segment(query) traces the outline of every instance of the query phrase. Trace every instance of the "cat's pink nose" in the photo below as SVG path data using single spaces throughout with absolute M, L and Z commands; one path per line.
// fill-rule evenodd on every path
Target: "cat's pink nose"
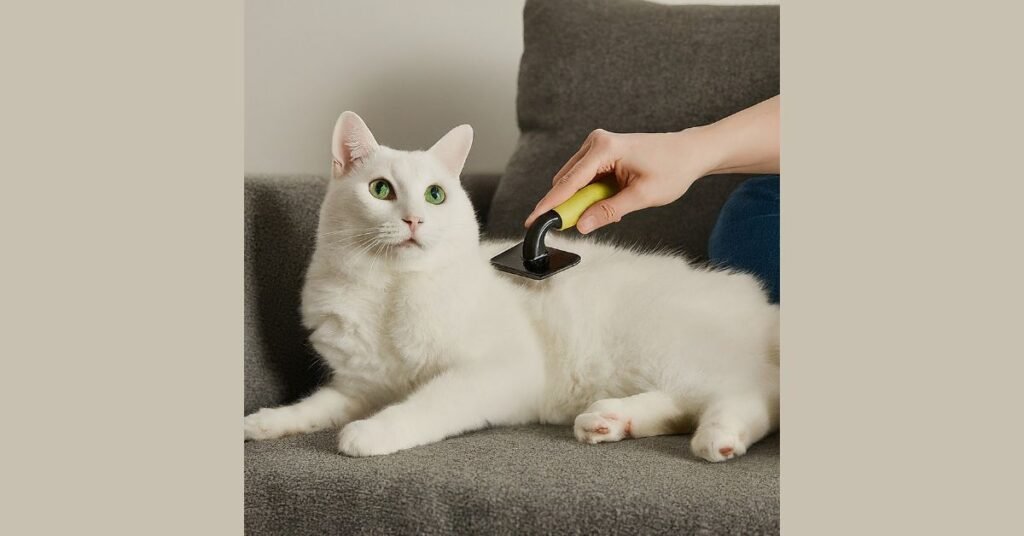
M 403 220 L 410 228 L 411 232 L 415 232 L 418 225 L 422 223 L 423 220 L 421 218 L 413 217 L 402 218 Z

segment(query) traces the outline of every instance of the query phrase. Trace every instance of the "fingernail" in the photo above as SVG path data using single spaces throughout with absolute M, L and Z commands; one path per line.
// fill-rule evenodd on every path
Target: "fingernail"
M 591 231 L 596 223 L 594 216 L 588 216 L 580 220 L 577 224 L 577 230 L 583 234 L 586 234 Z

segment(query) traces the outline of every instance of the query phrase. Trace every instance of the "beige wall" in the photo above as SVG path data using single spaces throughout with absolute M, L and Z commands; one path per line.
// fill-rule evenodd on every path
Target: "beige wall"
M 245 173 L 327 173 L 330 134 L 339 112 L 352 109 L 365 119 L 381 143 L 403 149 L 426 148 L 450 128 L 463 122 L 473 125 L 477 137 L 466 167 L 467 171 L 502 171 L 519 135 L 515 120 L 515 97 L 518 63 L 522 48 L 522 0 L 359 0 L 246 0 L 245 11 Z M 778 2 L 668 1 L 664 3 L 750 4 Z

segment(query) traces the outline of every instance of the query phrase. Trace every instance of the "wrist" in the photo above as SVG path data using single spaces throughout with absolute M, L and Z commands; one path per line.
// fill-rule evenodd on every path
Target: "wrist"
M 674 134 L 681 149 L 680 154 L 685 155 L 690 174 L 697 178 L 716 173 L 723 167 L 727 159 L 724 140 L 718 140 L 718 134 L 712 124 L 688 128 Z

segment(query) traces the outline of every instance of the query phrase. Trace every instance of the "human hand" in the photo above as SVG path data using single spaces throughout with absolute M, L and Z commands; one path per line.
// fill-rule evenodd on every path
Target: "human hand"
M 620 219 L 625 215 L 640 209 L 668 204 L 682 196 L 694 181 L 703 176 L 718 173 L 778 173 L 780 164 L 780 96 L 775 96 L 711 124 L 670 133 L 617 134 L 598 129 L 589 135 L 578 152 L 555 175 L 552 188 L 537 205 L 526 221 L 527 227 L 540 215 L 556 207 L 595 179 L 604 176 L 614 176 L 620 190 L 617 194 L 590 207 L 581 216 L 576 227 L 583 235 Z
M 625 215 L 644 208 L 666 205 L 681 197 L 695 180 L 706 174 L 713 168 L 711 154 L 704 145 L 701 134 L 702 126 L 678 132 L 618 134 L 599 129 L 592 132 L 586 139 L 579 150 L 554 176 L 552 189 L 542 198 L 525 222 L 527 227 L 539 216 L 564 202 L 579 190 L 596 179 L 606 176 L 614 176 L 620 191 L 613 196 L 589 207 L 581 216 L 576 226 L 580 233 L 586 234 L 607 224 L 617 222 Z

